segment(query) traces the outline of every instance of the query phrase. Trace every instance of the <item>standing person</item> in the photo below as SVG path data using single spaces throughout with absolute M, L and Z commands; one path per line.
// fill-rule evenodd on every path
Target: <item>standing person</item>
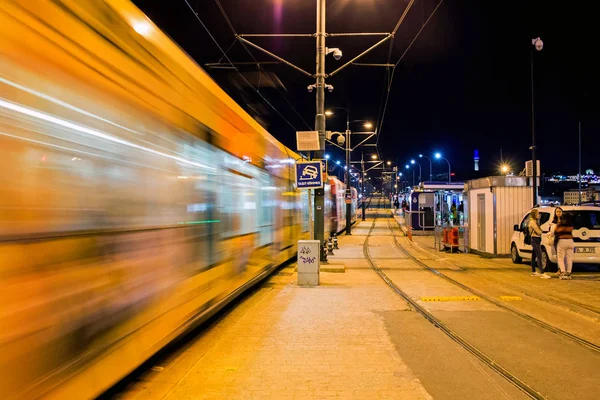
M 573 223 L 573 217 L 569 214 L 563 214 L 554 231 L 557 241 L 557 252 L 558 264 L 561 272 L 560 275 L 560 279 L 567 280 L 571 279 L 571 274 L 573 261 L 574 245 L 572 232 L 574 228 Z
M 453 201 L 450 211 L 451 213 L 451 218 L 454 225 L 457 223 L 457 210 L 456 203 Z
M 557 254 L 556 244 L 557 242 L 555 235 L 555 230 L 563 214 L 563 212 L 562 208 L 558 207 L 557 207 L 555 211 L 555 214 L 553 219 L 551 223 L 550 230 L 548 234 L 548 240 L 552 245 L 551 247 L 553 254 Z M 557 276 L 560 276 L 561 273 L 560 268 L 557 273 Z
M 531 262 L 532 272 L 531 276 L 539 276 L 544 279 L 549 279 L 552 277 L 544 272 L 544 268 L 542 265 L 542 258 L 541 239 L 542 231 L 538 223 L 539 213 L 537 209 L 533 209 L 531 212 L 529 221 L 528 226 L 529 234 L 531 238 L 531 243 L 533 250 Z M 538 273 L 535 268 L 536 264 L 540 272 Z

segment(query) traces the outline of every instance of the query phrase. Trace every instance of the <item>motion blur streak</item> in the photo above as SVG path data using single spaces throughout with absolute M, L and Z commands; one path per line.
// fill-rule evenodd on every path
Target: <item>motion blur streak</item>
M 197 325 L 295 254 L 297 240 L 308 238 L 308 196 L 294 187 L 293 162 L 301 157 L 279 143 L 230 98 L 212 79 L 133 5 L 127 0 L 84 1 L 80 0 L 31 1 L 3 0 L 0 4 L 0 214 L 0 397 L 4 400 L 44 398 L 71 399 L 93 398 L 104 392 L 180 334 Z M 345 229 L 344 184 L 331 177 L 326 184 L 326 233 Z M 357 193 L 352 191 L 354 219 Z
M 81 109 L 52 97 L 23 86 L 17 84 L 0 77 L 0 82 L 11 86 L 24 91 L 35 95 L 43 99 L 48 100 L 56 104 L 60 105 L 64 107 L 78 112 L 84 115 L 89 116 L 117 127 L 128 131 L 134 133 L 139 134 L 139 132 L 134 131 L 124 126 L 116 124 L 113 122 Z
M 77 124 L 67 121 L 15 104 L 5 101 L 0 98 L 0 106 L 8 109 L 41 119 L 50 122 L 69 128 L 76 130 L 80 132 L 95 136 L 111 141 L 146 151 L 159 156 L 170 158 L 177 161 L 199 167 L 214 169 L 205 164 L 194 162 L 160 152 L 117 138 L 111 136 Z

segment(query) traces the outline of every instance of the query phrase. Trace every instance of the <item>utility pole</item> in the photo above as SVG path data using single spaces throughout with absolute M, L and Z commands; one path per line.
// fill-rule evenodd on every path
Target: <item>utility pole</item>
M 579 131 L 578 129 L 579 137 L 579 161 L 578 176 L 578 180 L 579 200 L 579 204 L 583 203 L 582 202 L 582 190 L 581 173 L 582 175 L 581 166 L 582 165 L 581 158 L 581 122 L 579 122 Z
M 324 105 L 325 97 L 325 67 L 326 45 L 326 0 L 317 0 L 316 35 L 316 107 L 315 130 L 318 132 L 320 149 L 315 155 L 315 158 L 320 159 L 324 158 L 326 131 L 326 125 Z M 322 188 L 315 191 L 314 213 L 315 217 L 314 223 L 315 239 L 320 241 L 322 247 L 325 245 L 324 220 L 324 213 L 325 203 L 324 198 L 325 190 Z M 321 252 L 322 262 L 324 252 Z
M 235 38 L 244 44 L 252 47 L 307 76 L 315 79 L 315 83 L 308 86 L 309 92 L 316 89 L 316 107 L 315 130 L 318 134 L 320 147 L 314 154 L 315 159 L 324 159 L 326 136 L 326 128 L 324 104 L 325 89 L 332 91 L 334 86 L 325 84 L 325 79 L 335 75 L 387 41 L 393 39 L 396 29 L 393 33 L 379 32 L 347 33 L 326 33 L 326 0 L 316 0 L 316 33 L 284 34 L 275 33 L 271 34 L 237 34 Z M 247 39 L 250 37 L 295 37 L 316 38 L 316 73 L 313 74 L 290 62 L 268 50 Z M 332 53 L 334 58 L 339 59 L 343 56 L 340 48 L 326 48 L 326 36 L 345 36 L 383 36 L 383 38 L 344 64 L 327 75 L 325 71 L 325 58 L 327 54 Z M 315 240 L 319 240 L 323 247 L 325 243 L 324 222 L 325 201 L 324 197 L 325 189 L 315 189 L 314 214 L 314 228 Z M 322 251 L 321 261 L 327 261 Z M 211 65 L 218 67 L 221 63 Z
M 533 206 L 536 206 L 538 197 L 537 192 L 538 191 L 537 184 L 537 165 L 536 154 L 535 135 L 534 92 L 534 73 L 533 54 L 533 50 L 530 50 L 531 79 L 531 114 L 532 144 L 531 148 L 532 154 L 532 161 L 533 183 Z M 532 39 L 531 43 L 537 51 L 541 51 L 543 47 L 543 42 L 539 37 L 535 39 Z

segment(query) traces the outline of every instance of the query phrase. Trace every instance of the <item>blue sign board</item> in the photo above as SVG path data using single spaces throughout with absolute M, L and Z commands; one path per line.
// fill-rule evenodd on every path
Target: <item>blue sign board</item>
M 317 189 L 323 187 L 323 177 L 322 164 L 320 160 L 316 160 L 312 161 L 305 161 L 297 162 L 295 166 L 296 174 L 296 184 L 298 189 Z

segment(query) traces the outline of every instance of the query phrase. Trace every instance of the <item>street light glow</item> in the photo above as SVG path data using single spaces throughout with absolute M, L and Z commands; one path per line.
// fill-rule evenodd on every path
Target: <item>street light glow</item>
M 409 169 L 410 167 L 407 163 L 405 166 L 406 169 Z
M 341 163 L 341 161 L 339 160 L 335 162 L 337 163 L 335 164 L 340 165 Z
M 415 164 L 415 160 L 413 159 L 411 159 L 410 163 L 413 164 Z
M 400 172 L 398 176 L 401 177 L 404 175 Z
M 363 126 L 368 129 L 371 129 L 373 127 L 372 123 L 368 122 L 366 122 Z
M 332 116 L 334 114 L 331 110 L 327 110 L 326 112 L 325 110 L 325 115 L 328 116 Z
M 438 151 L 436 154 L 435 152 L 435 157 L 436 159 L 440 159 L 441 157 L 441 155 Z
M 387 164 L 388 166 L 391 165 L 391 161 L 387 161 Z
M 329 159 L 330 157 L 330 155 L 329 154 L 325 154 L 325 159 Z
M 370 157 L 374 160 L 377 160 L 378 156 L 375 154 L 374 154 Z
M 419 158 L 422 158 L 424 156 L 421 154 L 419 154 Z

